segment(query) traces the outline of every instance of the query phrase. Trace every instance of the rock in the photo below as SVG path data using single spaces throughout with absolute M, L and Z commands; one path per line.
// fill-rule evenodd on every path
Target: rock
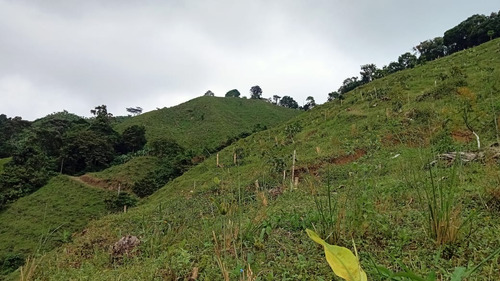
M 121 258 L 125 256 L 129 257 L 129 256 L 133 255 L 134 251 L 135 248 L 140 244 L 140 240 L 135 236 L 129 235 L 123 237 L 117 242 L 113 245 L 111 254 L 113 259 L 115 260 Z

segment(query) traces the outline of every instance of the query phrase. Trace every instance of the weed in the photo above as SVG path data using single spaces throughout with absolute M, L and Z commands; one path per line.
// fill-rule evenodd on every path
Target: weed
M 28 257 L 26 260 L 24 265 L 20 267 L 20 281 L 28 281 L 35 280 L 34 278 L 35 272 L 38 266 L 39 262 L 40 261 L 32 257 Z
M 425 215 L 427 219 L 429 233 L 438 245 L 452 244 L 458 240 L 460 231 L 469 220 L 463 220 L 461 216 L 461 207 L 458 203 L 455 197 L 458 185 L 457 180 L 457 170 L 459 161 L 456 161 L 449 174 L 444 174 L 440 177 L 437 177 L 438 172 L 437 168 L 432 167 L 428 167 L 429 176 L 417 186 L 418 190 L 423 191 L 422 199 L 425 205 Z
M 315 228 L 323 237 L 327 237 L 324 239 L 331 244 L 337 243 L 340 237 L 341 231 L 341 223 L 344 216 L 346 199 L 343 200 L 343 204 L 338 204 L 342 202 L 337 194 L 333 194 L 330 179 L 329 175 L 327 179 L 326 193 L 324 196 L 321 192 L 313 189 L 313 198 L 315 203 L 316 209 L 320 217 L 319 224 Z M 326 199 L 322 198 L 326 196 Z

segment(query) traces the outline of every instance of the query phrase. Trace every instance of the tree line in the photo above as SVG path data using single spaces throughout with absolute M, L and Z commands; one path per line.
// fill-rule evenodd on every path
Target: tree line
M 257 85 L 250 87 L 250 99 L 255 99 L 264 100 L 278 106 L 294 109 L 304 110 L 306 111 L 311 109 L 316 106 L 316 101 L 315 103 L 314 97 L 310 96 L 307 97 L 306 102 L 303 106 L 299 106 L 297 102 L 293 97 L 286 95 L 282 97 L 278 95 L 273 95 L 272 98 L 266 98 L 262 97 L 263 92 L 261 87 Z M 230 98 L 239 98 L 242 94 L 236 89 L 232 89 L 225 94 L 225 97 Z M 209 89 L 203 96 L 215 96 L 215 94 Z M 242 98 L 246 98 L 245 96 Z
M 437 37 L 430 39 L 424 41 L 412 48 L 413 53 L 407 52 L 399 56 L 397 60 L 389 63 L 381 68 L 377 68 L 376 64 L 366 64 L 361 66 L 360 77 L 347 77 L 337 91 L 332 92 L 328 94 L 328 101 L 336 99 L 343 99 L 344 94 L 360 86 L 393 73 L 403 70 L 413 68 L 418 65 L 424 64 L 429 61 L 452 54 L 459 51 L 476 46 L 496 38 L 500 37 L 500 10 L 498 13 L 494 12 L 489 16 L 483 15 L 474 15 L 466 19 L 456 26 L 446 31 L 442 37 Z
M 73 175 L 78 175 L 88 172 L 98 171 L 110 166 L 118 157 L 141 150 L 146 142 L 144 127 L 136 125 L 126 128 L 121 135 L 113 129 L 111 125 L 113 118 L 112 114 L 108 113 L 105 105 L 100 105 L 91 111 L 95 118 L 85 119 L 65 111 L 49 115 L 33 122 L 26 121 L 19 117 L 9 118 L 4 114 L 0 115 L 0 157 L 11 157 L 10 161 L 4 165 L 4 171 L 0 176 L 0 207 L 6 203 L 17 199 L 36 190 L 47 183 L 50 178 L 58 173 Z

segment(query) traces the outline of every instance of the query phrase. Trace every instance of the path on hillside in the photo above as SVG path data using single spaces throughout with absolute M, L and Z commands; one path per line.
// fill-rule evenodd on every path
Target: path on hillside
M 75 176 L 67 176 L 71 179 L 75 181 L 94 188 L 110 190 L 118 190 L 122 184 L 117 181 L 113 181 L 94 177 L 87 174 L 85 174 L 79 177 Z

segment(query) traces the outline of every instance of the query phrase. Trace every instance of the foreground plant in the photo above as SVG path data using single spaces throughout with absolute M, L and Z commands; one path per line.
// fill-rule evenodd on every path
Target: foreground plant
M 328 244 L 324 240 L 319 237 L 317 233 L 309 229 L 306 229 L 308 236 L 315 242 L 323 246 L 324 248 L 326 259 L 335 274 L 340 277 L 347 281 L 367 281 L 367 276 L 361 267 L 357 256 L 357 252 L 355 256 L 349 249 L 342 247 Z

